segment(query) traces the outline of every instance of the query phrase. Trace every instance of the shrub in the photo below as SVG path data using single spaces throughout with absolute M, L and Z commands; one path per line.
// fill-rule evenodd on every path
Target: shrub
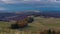
M 57 33 L 53 30 L 52 33 L 53 34 Z
M 46 32 L 49 34 L 51 34 L 52 33 L 50 29 Z
M 33 18 L 29 18 L 28 23 L 31 23 L 35 20 Z
M 12 29 L 16 29 L 19 28 L 17 24 L 12 24 L 11 27 Z
M 45 30 L 42 32 L 40 33 L 43 34 L 52 34 L 51 30 L 49 29 L 50 30 Z

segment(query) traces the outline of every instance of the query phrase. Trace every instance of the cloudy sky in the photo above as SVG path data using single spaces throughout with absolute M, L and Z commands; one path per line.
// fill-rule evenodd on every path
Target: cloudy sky
M 0 0 L 0 10 L 3 10 L 14 11 L 27 10 L 60 10 L 60 0 Z

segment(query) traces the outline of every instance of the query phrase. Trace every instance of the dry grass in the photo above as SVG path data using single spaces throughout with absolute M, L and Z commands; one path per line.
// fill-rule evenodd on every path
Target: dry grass
M 10 27 L 12 23 L 13 22 L 7 23 L 9 22 L 0 22 L 0 34 L 37 34 L 39 32 L 40 33 L 39 29 L 40 31 L 39 27 L 40 25 L 36 23 L 27 24 L 29 25 L 29 26 L 22 29 L 11 29 L 7 28 Z M 36 25 L 37 25 L 37 26 L 36 27 Z
M 34 22 L 32 23 L 27 24 L 30 26 L 20 29 L 11 29 L 7 28 L 10 27 L 12 23 L 13 24 L 15 22 L 8 22 L 10 23 L 6 22 L 0 22 L 0 34 L 41 34 L 41 31 L 44 31 L 46 29 L 52 28 L 50 29 L 56 28 L 56 32 L 58 27 L 59 30 L 60 28 L 60 18 L 45 18 L 39 17 L 35 17 Z
M 60 18 L 41 18 L 43 17 L 39 18 L 41 17 L 36 17 L 35 20 L 36 20 L 40 23 L 45 26 L 52 27 L 60 27 Z

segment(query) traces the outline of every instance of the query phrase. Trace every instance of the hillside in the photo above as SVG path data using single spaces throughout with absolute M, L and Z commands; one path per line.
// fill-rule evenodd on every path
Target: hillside
M 24 28 L 20 29 L 13 29 L 7 28 L 11 26 L 11 24 L 16 23 L 14 22 L 4 22 L 0 21 L 0 33 L 9 34 L 13 34 L 14 33 L 15 34 L 23 32 L 21 33 L 26 34 L 27 32 L 30 33 L 32 32 L 37 34 L 38 33 L 43 30 L 45 29 L 52 28 L 60 28 L 60 18 L 46 18 L 38 17 L 34 17 L 34 22 L 28 24 L 28 26 Z

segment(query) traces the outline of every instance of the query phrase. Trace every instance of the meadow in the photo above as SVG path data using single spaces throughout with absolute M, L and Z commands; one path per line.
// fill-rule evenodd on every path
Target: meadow
M 16 29 L 14 29 L 8 28 L 12 26 L 10 25 L 16 23 L 12 21 L 13 22 L 8 22 L 0 21 L 0 34 L 41 34 L 39 33 L 45 29 L 53 28 L 52 29 L 54 28 L 59 29 L 60 29 L 60 18 L 51 18 L 53 17 L 49 18 L 45 18 L 39 17 L 34 17 L 34 21 L 32 23 L 28 23 L 28 26 L 24 28 Z

